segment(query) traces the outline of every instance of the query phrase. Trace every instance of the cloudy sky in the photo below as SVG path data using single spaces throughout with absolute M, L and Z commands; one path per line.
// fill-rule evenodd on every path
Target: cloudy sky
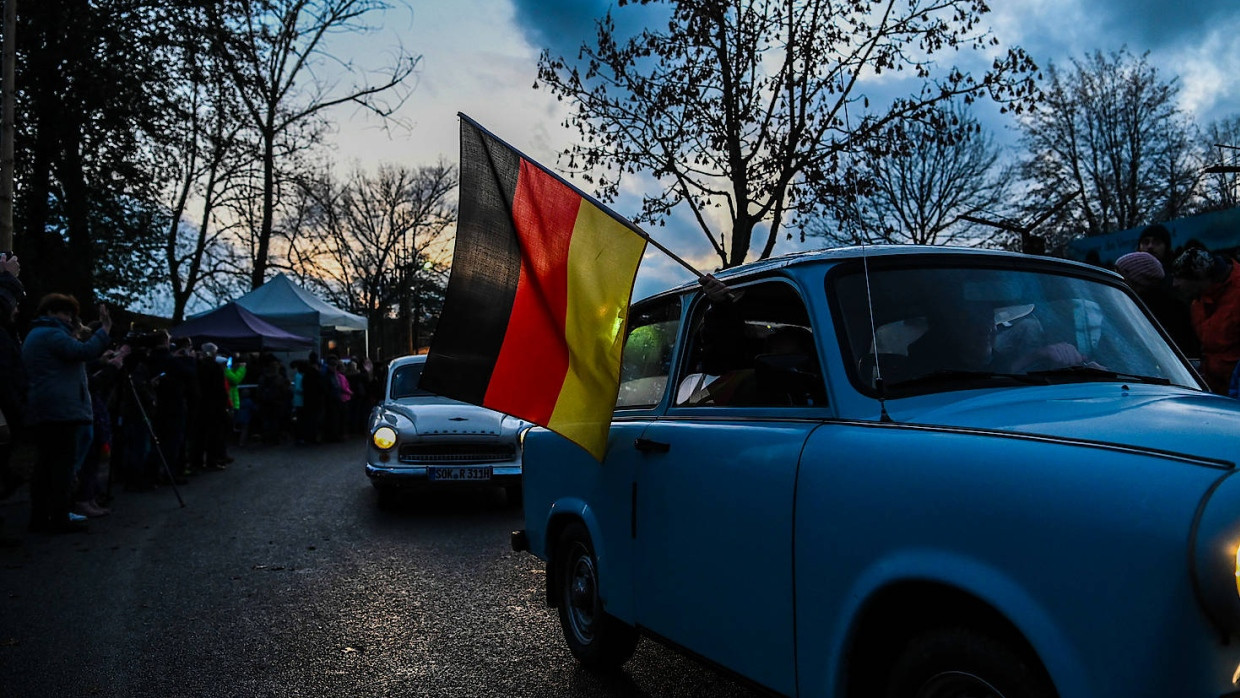
M 603 0 L 410 0 L 407 7 L 390 10 L 381 18 L 382 27 L 370 35 L 343 38 L 336 51 L 363 64 L 381 62 L 397 42 L 423 58 L 417 87 L 399 114 L 409 127 L 388 132 L 363 115 L 342 114 L 336 154 L 340 164 L 368 169 L 383 161 L 414 166 L 442 159 L 457 162 L 457 112 L 466 113 L 528 155 L 551 167 L 574 134 L 561 126 L 565 107 L 544 89 L 535 90 L 538 56 L 545 47 L 558 55 L 574 56 L 582 41 L 593 36 L 594 20 L 616 3 Z M 1178 79 L 1181 106 L 1203 124 L 1240 113 L 1240 1 L 1224 0 L 992 0 L 992 11 L 984 20 L 1003 44 L 1023 46 L 1042 67 L 1051 62 L 1063 66 L 1093 50 L 1114 51 L 1126 46 L 1136 56 L 1146 52 L 1164 79 Z M 678 221 L 653 232 L 664 244 L 705 270 L 717 263 L 703 234 L 692 226 Z M 634 297 L 639 298 L 690 277 L 652 248 L 643 263 Z M 617 21 L 631 26 L 643 21 L 646 8 L 616 8 Z M 801 246 L 781 240 L 775 250 L 788 252 Z M 631 215 L 623 200 L 614 205 L 620 214 Z M 821 246 L 812 239 L 806 247 Z

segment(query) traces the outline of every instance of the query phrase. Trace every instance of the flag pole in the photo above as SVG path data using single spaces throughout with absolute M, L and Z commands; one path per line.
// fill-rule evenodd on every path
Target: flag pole
M 514 152 L 523 160 L 535 166 L 604 212 L 673 260 L 695 275 L 699 281 L 714 279 L 712 275 L 700 271 L 657 241 L 635 224 L 611 209 L 593 196 L 585 192 L 558 174 L 548 169 L 484 127 L 476 121 L 462 112 L 458 112 L 459 117 L 480 131 Z

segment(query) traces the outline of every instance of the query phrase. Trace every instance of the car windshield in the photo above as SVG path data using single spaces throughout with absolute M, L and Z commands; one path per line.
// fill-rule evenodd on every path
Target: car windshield
M 1192 373 L 1124 288 L 1098 277 L 1072 275 L 1048 266 L 1012 265 L 1003 267 L 927 266 L 912 269 L 887 258 L 869 261 L 869 292 L 863 265 L 829 276 L 829 291 L 840 314 L 842 349 L 854 373 L 853 381 L 869 394 L 877 394 L 877 381 L 881 377 L 885 393 L 893 397 L 939 391 L 982 387 L 1096 381 L 1146 382 L 1200 388 Z
M 419 387 L 419 380 L 425 364 L 420 362 L 407 364 L 397 367 L 394 371 L 391 379 L 390 398 L 394 400 L 400 398 L 429 396 L 433 394 Z

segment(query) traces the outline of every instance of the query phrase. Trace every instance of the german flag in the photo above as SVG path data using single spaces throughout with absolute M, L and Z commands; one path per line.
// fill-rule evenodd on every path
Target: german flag
M 454 259 L 443 308 L 420 383 L 425 390 L 521 418 L 562 434 L 602 461 L 618 389 L 621 353 L 633 283 L 647 240 L 629 224 L 461 114 L 460 201 Z

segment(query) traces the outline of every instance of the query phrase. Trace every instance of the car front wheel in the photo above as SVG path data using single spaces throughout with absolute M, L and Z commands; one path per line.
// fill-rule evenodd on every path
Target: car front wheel
M 558 588 L 557 602 L 560 621 L 566 641 L 574 657 L 588 669 L 602 672 L 615 671 L 634 654 L 638 637 L 636 629 L 607 614 L 602 608 L 598 584 L 599 578 L 597 562 L 588 530 L 578 522 L 566 527 L 559 538 L 556 569 Z
M 922 634 L 911 641 L 892 667 L 885 698 L 1055 698 L 1056 692 L 1042 672 L 1024 657 L 1005 644 L 987 635 L 965 628 L 939 628 Z

